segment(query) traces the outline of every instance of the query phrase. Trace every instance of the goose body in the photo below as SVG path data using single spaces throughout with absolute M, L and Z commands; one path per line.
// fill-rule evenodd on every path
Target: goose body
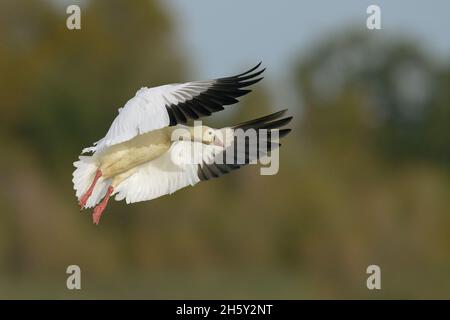
M 98 161 L 100 170 L 105 178 L 109 178 L 122 173 L 137 166 L 154 159 L 160 156 L 169 150 L 171 143 L 170 139 L 173 131 L 173 127 L 168 127 L 145 133 L 137 136 L 132 139 L 109 147 L 101 151 L 98 155 Z
M 236 103 L 238 97 L 251 91 L 244 88 L 262 79 L 257 77 L 265 70 L 255 71 L 259 65 L 237 76 L 210 80 L 168 85 L 152 88 L 142 88 L 120 110 L 105 137 L 95 143 L 91 147 L 83 149 L 82 153 L 92 153 L 90 156 L 82 154 L 74 164 L 76 168 L 73 174 L 74 187 L 81 209 L 94 207 L 93 222 L 97 225 L 111 195 L 115 195 L 116 200 L 125 199 L 127 203 L 150 200 L 166 194 L 170 194 L 186 186 L 221 176 L 254 161 L 279 146 L 278 141 L 273 140 L 273 131 L 277 130 L 277 135 L 281 137 L 289 133 L 290 129 L 278 130 L 289 122 L 292 117 L 282 118 L 286 110 L 240 124 L 236 126 L 216 129 L 205 126 L 186 126 L 188 120 L 194 120 L 224 109 L 223 106 Z M 237 163 L 234 149 L 238 140 L 235 135 L 237 131 L 255 130 L 258 137 L 257 152 L 251 156 L 246 148 L 242 154 L 244 161 Z M 271 133 L 264 137 L 259 132 L 263 129 Z M 228 155 L 232 154 L 231 161 L 223 161 Z

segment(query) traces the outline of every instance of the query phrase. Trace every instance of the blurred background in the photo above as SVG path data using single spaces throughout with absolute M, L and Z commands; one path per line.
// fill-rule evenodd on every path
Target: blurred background
M 450 2 L 446 1 L 339 1 L 219 1 L 195 0 L 145 1 L 93 0 L 77 1 L 5 0 L 0 2 L 0 167 L 0 298 L 118 298 L 157 299 L 172 298 L 336 299 L 359 298 L 450 298 L 450 43 L 448 39 Z M 261 60 L 267 68 L 265 79 L 239 104 L 207 120 L 212 126 L 228 125 L 286 107 L 294 114 L 293 131 L 283 142 L 279 174 L 261 177 L 257 166 L 248 167 L 223 178 L 178 191 L 175 195 L 133 205 L 112 201 L 98 226 L 93 226 L 89 210 L 80 213 L 71 183 L 73 164 L 82 149 L 103 136 L 122 105 L 141 87 L 233 75 L 254 65 Z M 369 291 L 366 287 L 366 267 L 374 263 L 382 267 L 382 291 Z M 71 291 L 66 289 L 66 268 L 73 263 L 82 269 L 82 291 Z M 366 8 L 374 2 L 381 7 L 382 30 L 366 29 Z M 75 3 L 81 6 L 81 30 L 66 29 L 66 6 Z

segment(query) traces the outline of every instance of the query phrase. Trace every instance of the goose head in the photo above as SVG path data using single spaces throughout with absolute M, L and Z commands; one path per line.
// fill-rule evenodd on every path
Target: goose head
M 180 140 L 196 142 L 200 142 L 204 144 L 212 144 L 220 146 L 224 146 L 221 137 L 220 130 L 216 130 L 210 127 L 201 125 L 203 126 L 187 127 L 181 126 L 172 132 L 171 140 L 174 141 Z
M 210 144 L 215 141 L 214 140 L 216 135 L 215 133 L 215 130 L 207 126 L 202 126 L 202 135 L 201 142 L 205 144 Z

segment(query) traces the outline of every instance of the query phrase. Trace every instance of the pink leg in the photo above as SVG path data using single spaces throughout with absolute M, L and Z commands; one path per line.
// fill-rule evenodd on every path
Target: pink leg
M 84 206 L 85 206 L 88 200 L 91 195 L 98 180 L 102 175 L 102 172 L 99 170 L 97 170 L 95 175 L 94 179 L 89 188 L 82 196 L 79 201 L 79 204 L 82 210 Z
M 93 223 L 97 225 L 99 224 L 100 218 L 108 203 L 109 198 L 112 193 L 114 189 L 112 186 L 109 186 L 106 194 L 101 203 L 97 205 L 94 209 L 93 214 Z

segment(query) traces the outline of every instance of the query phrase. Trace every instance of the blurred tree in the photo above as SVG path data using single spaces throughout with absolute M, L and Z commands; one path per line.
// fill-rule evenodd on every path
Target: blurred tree
M 305 110 L 298 138 L 300 147 L 298 174 L 292 173 L 291 179 L 301 181 L 298 193 L 299 209 L 302 213 L 302 221 L 309 227 L 296 230 L 306 244 L 299 244 L 297 250 L 301 249 L 309 261 L 305 266 L 311 276 L 319 269 L 317 276 L 332 284 L 329 288 L 342 298 L 342 292 L 364 295 L 357 283 L 365 281 L 358 270 L 362 270 L 374 260 L 399 278 L 388 280 L 393 291 L 384 294 L 389 297 L 394 292 L 413 295 L 407 283 L 417 281 L 423 288 L 430 284 L 419 275 L 423 269 L 429 270 L 443 281 L 441 294 L 447 291 L 450 281 L 437 270 L 449 263 L 444 247 L 448 249 L 448 242 L 441 239 L 448 227 L 449 183 L 442 164 L 449 165 L 450 128 L 449 123 L 448 69 L 433 64 L 417 45 L 400 38 L 386 38 L 374 36 L 370 33 L 347 32 L 324 40 L 299 62 L 297 70 L 298 87 L 303 95 Z M 441 280 L 433 278 L 435 285 Z M 391 166 L 400 162 L 401 166 Z
M 22 1 L 0 1 L 0 101 L 0 139 L 5 156 L 1 159 L 0 164 L 11 168 L 1 176 L 0 204 L 3 209 L 0 218 L 0 228 L 3 235 L 0 239 L 0 270 L 10 275 L 23 275 L 30 272 L 47 274 L 52 267 L 60 270 L 65 263 L 73 258 L 81 264 L 88 264 L 93 273 L 100 269 L 108 275 L 104 264 L 110 263 L 113 270 L 119 263 L 128 264 L 130 252 L 128 240 L 115 243 L 115 232 L 106 236 L 107 241 L 93 241 L 87 227 L 76 228 L 77 211 L 71 183 L 72 162 L 76 160 L 81 149 L 102 137 L 121 106 L 142 86 L 152 86 L 181 80 L 184 70 L 173 44 L 174 39 L 171 21 L 155 1 L 139 1 L 101 0 L 81 2 L 81 30 L 67 30 L 66 25 L 66 7 L 53 1 L 26 0 Z M 130 234 L 130 222 L 125 218 L 121 223 L 120 234 Z M 96 253 L 85 251 L 87 242 L 96 242 Z
M 445 74 L 441 75 L 439 70 L 417 46 L 404 40 L 385 38 L 359 33 L 346 33 L 345 35 L 328 40 L 300 64 L 298 75 L 305 101 L 306 112 L 305 126 L 322 134 L 333 133 L 339 128 L 339 137 L 350 140 L 343 136 L 347 130 L 356 140 L 360 134 L 370 134 L 374 143 L 383 150 L 391 159 L 404 160 L 411 157 L 449 162 L 450 150 L 442 145 L 450 140 L 450 127 L 442 119 L 448 118 L 449 107 L 446 103 Z M 342 99 L 352 96 L 358 100 L 355 106 L 343 103 Z
M 153 1 L 135 1 L 131 3 L 120 1 L 88 1 L 82 8 L 82 29 L 77 31 L 67 30 L 65 21 L 67 17 L 64 6 L 54 6 L 46 1 L 1 1 L 0 37 L 2 41 L 0 49 L 1 87 L 2 111 L 1 126 L 3 131 L 18 138 L 30 148 L 34 148 L 41 163 L 54 171 L 74 159 L 82 146 L 91 145 L 93 139 L 101 138 L 120 107 L 143 85 L 150 86 L 181 79 L 182 70 L 175 51 L 171 50 L 172 29 L 169 21 Z

